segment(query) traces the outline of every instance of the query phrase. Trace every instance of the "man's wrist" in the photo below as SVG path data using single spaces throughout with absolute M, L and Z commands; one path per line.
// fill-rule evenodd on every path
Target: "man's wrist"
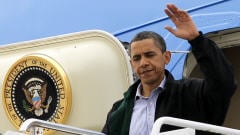
M 199 35 L 193 39 L 192 40 L 188 40 L 188 42 L 192 45 L 198 44 L 198 43 L 202 41 L 203 37 L 203 33 L 201 31 L 197 32 L 199 33 Z
M 195 39 L 200 36 L 200 32 L 198 31 L 196 32 L 194 32 L 188 39 L 188 41 L 191 41 Z

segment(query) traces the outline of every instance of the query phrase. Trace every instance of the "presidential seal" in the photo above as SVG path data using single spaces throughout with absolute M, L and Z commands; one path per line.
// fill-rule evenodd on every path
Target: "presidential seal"
M 5 77 L 3 87 L 3 102 L 5 111 L 11 121 L 18 129 L 22 123 L 26 120 L 30 118 L 34 118 L 53 122 L 58 123 L 64 123 L 67 117 L 71 107 L 71 89 L 69 81 L 64 71 L 59 64 L 52 59 L 44 55 L 34 54 L 36 55 L 29 55 L 22 58 L 15 62 L 10 68 L 8 72 Z M 50 130 L 44 129 L 44 134 L 49 134 L 52 132 Z

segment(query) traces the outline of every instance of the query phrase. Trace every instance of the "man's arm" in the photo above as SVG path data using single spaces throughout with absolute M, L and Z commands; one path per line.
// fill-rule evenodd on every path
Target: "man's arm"
M 227 111 L 230 100 L 233 94 L 237 87 L 234 78 L 234 74 L 233 69 L 231 65 L 225 57 L 221 49 L 219 49 L 215 43 L 202 35 L 202 33 L 199 33 L 194 23 L 188 13 L 184 11 L 179 9 L 173 4 L 169 4 L 165 10 L 165 12 L 176 26 L 176 30 L 168 26 L 165 27 L 167 30 L 177 37 L 188 40 L 192 47 L 192 51 L 205 77 L 203 85 L 199 86 L 199 88 L 196 88 L 198 86 L 193 86 L 192 90 L 198 89 L 198 99 L 204 102 L 204 109 L 207 115 L 208 122 L 214 124 L 222 124 Z
M 212 91 L 212 96 L 216 97 L 218 96 L 214 94 L 222 94 L 223 97 L 226 97 L 226 100 L 229 100 L 236 88 L 236 85 L 234 75 L 233 68 L 229 61 L 227 60 L 222 51 L 213 41 L 205 37 L 200 33 L 198 37 L 193 40 L 189 41 L 192 47 L 192 51 L 197 61 L 197 62 L 200 66 L 200 68 L 204 75 L 206 81 L 206 85 L 205 86 L 206 93 L 210 93 L 209 92 L 208 90 Z
M 171 28 L 173 27 L 167 26 L 165 27 L 167 30 L 177 37 L 187 40 L 188 40 L 192 47 L 193 54 L 194 54 L 200 67 L 204 67 L 205 68 L 201 68 L 206 77 L 208 82 L 214 83 L 213 85 L 223 86 L 227 88 L 227 89 L 231 88 L 232 89 L 237 86 L 234 83 L 234 74 L 232 68 L 230 64 L 226 59 L 224 55 L 214 42 L 204 37 L 197 29 L 192 19 L 189 14 L 185 11 L 178 8 L 174 5 L 172 4 L 168 4 L 166 10 L 165 8 L 165 12 L 176 26 L 176 29 Z

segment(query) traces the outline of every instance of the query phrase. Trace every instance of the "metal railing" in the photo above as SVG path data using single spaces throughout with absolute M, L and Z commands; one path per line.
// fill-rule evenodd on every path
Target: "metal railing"
M 78 128 L 77 127 L 69 126 L 61 124 L 45 121 L 31 118 L 31 119 L 26 120 L 20 127 L 19 131 L 21 132 L 25 132 L 29 131 L 29 134 L 32 135 L 41 135 L 44 133 L 42 132 L 36 132 L 36 130 L 39 130 L 39 127 L 44 128 L 51 129 L 55 130 L 72 134 L 83 135 L 81 134 L 88 135 L 105 135 L 105 134 L 98 132 L 90 130 Z
M 160 135 L 160 130 L 162 126 L 162 125 L 166 124 L 169 125 L 176 126 L 184 128 L 192 128 L 190 129 L 205 131 L 210 132 L 223 134 L 230 135 L 240 135 L 240 130 L 230 128 L 209 124 L 198 122 L 187 120 L 177 118 L 167 117 L 162 117 L 158 119 L 154 123 L 151 135 Z M 80 134 L 91 135 L 105 135 L 102 133 L 90 130 L 78 128 L 76 127 L 64 125 L 36 119 L 28 119 L 21 125 L 19 131 L 27 133 L 25 132 L 29 131 L 30 135 L 41 135 L 44 133 L 42 132 L 35 133 L 36 129 L 39 130 L 38 128 L 40 127 L 43 128 L 51 129 L 59 131 L 68 133 L 73 134 L 82 135 Z
M 154 123 L 151 135 L 158 135 L 160 134 L 160 130 L 163 124 L 164 124 L 186 128 L 191 128 L 197 130 L 205 131 L 215 133 L 217 133 L 229 135 L 240 135 L 240 130 L 224 127 L 214 125 L 203 123 L 187 120 L 177 118 L 167 117 L 162 117 L 158 119 Z

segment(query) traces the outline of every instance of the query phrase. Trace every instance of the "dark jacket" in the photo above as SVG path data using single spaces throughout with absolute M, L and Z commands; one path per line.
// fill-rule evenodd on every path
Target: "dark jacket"
M 173 76 L 166 69 L 166 83 L 163 90 L 160 93 L 157 100 L 155 114 L 155 120 L 163 116 L 167 116 L 202 122 L 217 125 L 223 124 L 225 116 L 229 106 L 230 100 L 236 88 L 236 85 L 234 79 L 234 74 L 231 66 L 224 56 L 222 52 L 216 45 L 214 42 L 206 38 L 202 34 L 194 40 L 188 42 L 192 45 L 192 51 L 204 75 L 205 79 L 195 79 L 197 78 L 188 79 L 174 80 Z M 106 123 L 102 131 L 104 133 L 110 135 L 128 135 L 130 126 L 131 117 L 134 105 L 134 99 L 136 92 L 137 87 L 141 80 L 137 80 L 124 94 L 124 98 L 116 102 L 108 114 Z M 164 126 L 162 130 L 169 130 L 173 127 L 168 126 Z

